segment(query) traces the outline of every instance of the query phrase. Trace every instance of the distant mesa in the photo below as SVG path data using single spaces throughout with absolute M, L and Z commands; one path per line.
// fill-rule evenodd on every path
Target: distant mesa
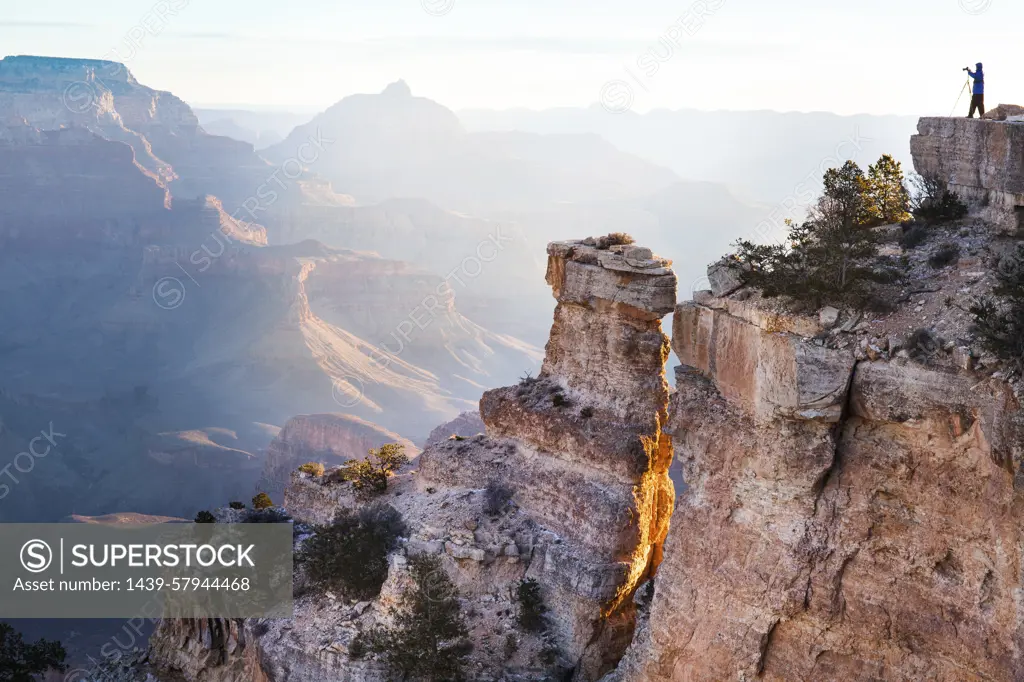
M 177 517 L 149 515 L 129 512 L 127 513 L 113 513 L 100 516 L 88 516 L 73 514 L 66 518 L 63 522 L 113 526 L 138 525 L 146 525 L 168 523 L 191 523 L 190 520 Z

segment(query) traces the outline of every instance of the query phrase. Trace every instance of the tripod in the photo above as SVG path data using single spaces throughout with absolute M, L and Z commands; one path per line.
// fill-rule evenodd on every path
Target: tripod
M 964 93 L 970 90 L 971 82 L 969 77 L 968 77 L 957 99 L 953 109 L 951 112 L 950 117 L 952 117 L 958 107 Z

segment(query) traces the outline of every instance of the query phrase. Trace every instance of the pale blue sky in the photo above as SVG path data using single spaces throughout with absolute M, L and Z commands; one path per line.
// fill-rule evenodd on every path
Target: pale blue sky
M 431 97 L 452 108 L 582 106 L 597 102 L 607 82 L 627 82 L 634 110 L 687 107 L 948 115 L 963 82 L 962 66 L 983 60 L 986 64 L 989 106 L 1001 101 L 1024 103 L 1024 66 L 1019 47 L 1024 5 L 1020 0 L 870 0 L 841 3 L 825 0 L 683 0 L 314 0 L 104 0 L 99 4 L 71 0 L 6 1 L 0 19 L 0 45 L 3 53 L 98 58 L 119 53 L 142 83 L 171 91 L 194 104 L 251 104 L 320 109 L 350 93 L 380 91 L 388 82 L 404 77 L 416 94 Z M 179 8 L 162 23 L 152 11 Z

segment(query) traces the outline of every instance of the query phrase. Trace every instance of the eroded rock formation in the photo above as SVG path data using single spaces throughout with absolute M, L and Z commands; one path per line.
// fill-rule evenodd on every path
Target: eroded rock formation
M 955 118 L 926 117 L 919 120 L 918 134 L 911 137 L 911 150 L 917 172 L 923 175 L 937 177 L 968 202 L 978 216 L 1007 232 L 1015 232 L 1024 228 L 1024 126 L 1020 122 Z
M 262 670 L 273 680 L 386 680 L 378 662 L 350 659 L 347 648 L 356 634 L 387 618 L 406 579 L 406 556 L 422 552 L 439 554 L 464 600 L 474 646 L 470 679 L 496 679 L 506 673 L 516 679 L 541 679 L 560 670 L 579 680 L 594 680 L 612 668 L 632 637 L 635 612 L 633 593 L 657 568 L 675 494 L 667 473 L 672 443 L 662 430 L 667 414 L 668 389 L 662 370 L 670 348 L 659 322 L 675 305 L 676 279 L 667 263 L 643 248 L 585 241 L 551 243 L 547 278 L 558 302 L 542 372 L 514 386 L 487 392 L 480 405 L 487 434 L 438 440 L 427 447 L 411 471 L 396 476 L 383 499 L 401 512 L 410 530 L 403 551 L 393 556 L 387 581 L 378 600 L 353 604 L 338 595 L 300 597 L 293 621 L 269 621 L 256 646 Z M 159 632 L 152 658 L 195 679 L 238 682 L 250 654 L 223 655 L 223 646 L 193 644 L 210 638 L 194 623 L 166 633 L 196 649 L 179 661 L 180 644 L 168 646 Z M 287 507 L 299 522 L 326 523 L 342 508 L 362 505 L 346 484 L 295 472 L 286 496 Z M 525 576 L 538 580 L 551 614 L 551 639 L 558 653 L 555 667 L 538 665 L 539 651 L 547 645 L 538 635 L 521 631 L 516 624 L 515 588 Z M 488 487 L 501 487 L 512 501 L 490 509 Z M 508 636 L 519 642 L 514 652 L 500 653 Z
M 548 281 L 558 302 L 541 374 L 516 386 L 487 392 L 480 402 L 488 437 L 470 442 L 446 441 L 426 450 L 421 457 L 420 479 L 449 487 L 476 488 L 493 479 L 513 488 L 519 509 L 562 540 L 548 550 L 544 563 L 533 561 L 526 572 L 542 582 L 552 603 L 568 659 L 575 662 L 580 679 L 592 679 L 616 659 L 632 626 L 632 592 L 656 567 L 672 507 L 673 487 L 667 473 L 672 453 L 670 441 L 662 432 L 668 393 L 662 370 L 669 351 L 659 321 L 673 306 L 677 281 L 666 263 L 640 247 L 595 248 L 592 242 L 557 242 L 549 245 Z
M 746 301 L 702 296 L 703 304 L 684 303 L 677 308 L 672 346 L 681 360 L 668 425 L 689 486 L 675 513 L 651 603 L 631 649 L 611 679 L 640 681 L 933 679 L 944 680 L 1018 679 L 1024 672 L 1019 642 L 1020 499 L 1015 486 L 1024 446 L 1020 405 L 1006 381 L 935 359 L 924 365 L 895 353 L 890 360 L 858 360 L 837 331 L 811 338 L 793 330 L 813 330 L 818 320 L 770 313 L 749 314 L 760 307 Z

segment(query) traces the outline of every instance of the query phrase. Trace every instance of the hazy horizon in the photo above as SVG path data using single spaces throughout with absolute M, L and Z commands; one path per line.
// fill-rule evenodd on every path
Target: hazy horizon
M 354 6 L 313 0 L 300 12 L 262 0 L 245 3 L 229 0 L 210 6 L 192 0 L 114 1 L 105 4 L 101 18 L 94 9 L 66 0 L 45 0 L 8 9 L 0 27 L 5 53 L 113 59 L 126 63 L 140 81 L 170 91 L 198 107 L 319 111 L 350 94 L 380 92 L 388 83 L 404 78 L 417 95 L 433 99 L 455 110 L 578 107 L 610 102 L 612 111 L 670 109 L 826 112 L 841 114 L 948 115 L 963 84 L 962 66 L 986 61 L 989 103 L 1024 101 L 1024 73 L 1011 72 L 1016 41 L 1010 28 L 1024 19 L 1024 7 L 999 0 L 905 0 L 897 5 L 874 0 L 847 7 L 823 7 L 805 0 L 787 0 L 768 7 L 753 0 L 701 0 L 678 3 L 654 0 L 623 7 L 603 0 L 586 4 L 575 0 L 505 5 L 491 1 L 425 0 Z

